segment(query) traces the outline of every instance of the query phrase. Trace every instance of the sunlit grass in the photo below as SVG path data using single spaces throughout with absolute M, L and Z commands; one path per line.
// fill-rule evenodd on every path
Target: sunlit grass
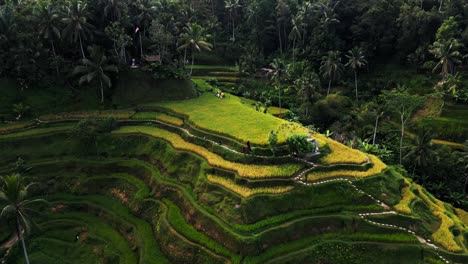
M 125 126 L 116 131 L 112 132 L 115 134 L 143 134 L 168 141 L 173 147 L 179 150 L 189 151 L 199 155 L 208 161 L 209 164 L 213 166 L 222 168 L 237 172 L 242 177 L 255 179 L 277 177 L 289 177 L 302 168 L 302 165 L 296 164 L 272 165 L 271 166 L 265 165 L 251 165 L 232 162 L 228 161 L 204 148 L 200 146 L 185 141 L 178 135 L 156 127 L 136 126 Z
M 367 156 L 362 152 L 358 150 L 350 148 L 336 141 L 330 139 L 321 134 L 314 134 L 312 137 L 316 139 L 322 145 L 327 144 L 331 151 L 331 153 L 327 155 L 320 160 L 324 164 L 330 165 L 333 164 L 362 164 L 367 162 Z
M 213 132 L 229 136 L 244 142 L 250 141 L 251 143 L 265 145 L 268 143 L 268 136 L 271 131 L 275 131 L 282 125 L 289 122 L 275 117 L 271 115 L 260 113 L 253 108 L 242 103 L 240 98 L 233 95 L 227 94 L 225 99 L 221 99 L 217 98 L 214 93 L 207 92 L 197 98 L 181 101 L 174 101 L 151 104 L 144 104 L 148 107 L 155 106 L 166 108 L 180 114 L 188 116 L 190 121 L 199 127 Z M 296 126 L 295 131 L 291 131 L 292 134 L 307 134 L 307 130 L 301 126 Z M 282 143 L 286 141 L 286 137 L 281 132 L 279 135 L 279 142 Z
M 177 117 L 158 112 L 140 112 L 131 117 L 133 118 L 131 119 L 142 120 L 157 120 L 170 124 L 177 126 L 182 126 L 183 124 L 183 120 Z

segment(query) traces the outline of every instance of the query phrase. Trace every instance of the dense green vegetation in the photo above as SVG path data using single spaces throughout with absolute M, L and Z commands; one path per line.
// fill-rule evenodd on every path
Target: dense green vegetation
M 463 0 L 212 0 L 206 1 L 156 0 L 0 0 L 0 263 L 222 263 L 464 263 L 468 262 L 468 72 L 468 4 Z

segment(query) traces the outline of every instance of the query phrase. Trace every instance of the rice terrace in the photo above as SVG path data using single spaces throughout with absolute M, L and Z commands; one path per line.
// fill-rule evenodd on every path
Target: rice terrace
M 468 33 L 468 4 L 461 0 L 443 1 L 371 0 L 212 0 L 208 1 L 154 0 L 28 0 L 20 1 L 0 0 L 0 263 L 128 263 L 318 263 L 322 264 L 399 263 L 468 263 Z

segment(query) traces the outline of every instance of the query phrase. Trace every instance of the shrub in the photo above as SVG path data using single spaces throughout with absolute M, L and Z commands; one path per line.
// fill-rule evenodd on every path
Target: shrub
M 275 154 L 276 156 L 276 151 L 278 143 L 278 134 L 273 131 L 272 130 L 269 134 L 269 136 L 268 140 L 270 148 L 274 156 Z
M 294 135 L 288 138 L 287 137 L 286 143 L 288 144 L 289 150 L 291 154 L 298 153 L 296 154 L 313 152 L 315 147 L 312 143 L 308 142 L 308 137 L 304 135 Z

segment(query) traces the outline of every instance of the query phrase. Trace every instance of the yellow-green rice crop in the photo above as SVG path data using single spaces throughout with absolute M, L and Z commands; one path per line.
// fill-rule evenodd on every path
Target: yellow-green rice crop
M 340 169 L 329 171 L 321 171 L 317 170 L 317 171 L 312 170 L 307 176 L 307 181 L 315 181 L 329 178 L 338 177 L 354 177 L 363 178 L 379 174 L 387 167 L 382 161 L 375 156 L 369 155 L 370 160 L 373 166 L 369 169 L 365 171 L 351 170 L 338 170 Z
M 207 177 L 208 181 L 220 185 L 233 192 L 245 198 L 253 195 L 260 194 L 280 194 L 288 192 L 294 188 L 292 186 L 270 187 L 249 188 L 244 186 L 239 185 L 232 181 L 224 178 L 213 175 L 208 174 Z
M 402 187 L 401 194 L 402 198 L 398 204 L 394 206 L 395 210 L 405 214 L 410 214 L 413 212 L 412 211 L 409 205 L 413 199 L 417 198 L 415 194 L 413 193 L 409 187 L 404 187 L 403 189 Z
M 275 117 L 271 115 L 259 112 L 250 106 L 242 103 L 240 98 L 229 94 L 223 99 L 216 97 L 214 93 L 207 92 L 197 98 L 180 101 L 172 101 L 143 105 L 146 107 L 156 106 L 165 108 L 176 112 L 176 113 L 188 116 L 190 121 L 200 128 L 217 133 L 229 136 L 241 141 L 245 142 L 249 141 L 254 144 L 267 145 L 270 131 L 275 131 L 282 125 L 289 122 Z M 307 134 L 307 130 L 301 126 L 297 126 L 293 132 L 295 134 Z M 287 140 L 280 132 L 279 137 L 279 142 L 282 143 Z
M 358 150 L 350 148 L 336 141 L 330 139 L 320 134 L 314 134 L 312 137 L 316 139 L 321 144 L 327 144 L 331 151 L 331 153 L 322 158 L 320 161 L 325 164 L 362 164 L 367 162 L 367 158 L 365 154 Z
M 457 215 L 460 219 L 465 225 L 468 225 L 468 213 L 465 211 L 461 209 L 457 208 L 455 208 L 456 213 Z
M 449 251 L 454 252 L 459 252 L 463 250 L 457 243 L 451 231 L 451 228 L 456 225 L 460 228 L 463 229 L 459 224 L 461 224 L 461 222 L 458 218 L 456 222 L 453 220 L 457 217 L 447 211 L 443 202 L 436 199 L 432 199 L 426 194 L 421 186 L 414 184 L 417 188 L 419 192 L 419 197 L 427 204 L 431 211 L 434 216 L 438 217 L 442 221 L 437 231 L 432 234 L 434 241 L 440 244 Z
M 142 126 L 128 126 L 126 127 L 121 127 L 119 130 L 112 132 L 116 134 L 133 134 L 135 133 L 148 135 L 168 141 L 173 147 L 179 150 L 189 151 L 199 155 L 205 159 L 210 165 L 226 169 L 237 172 L 242 177 L 256 179 L 256 178 L 283 177 L 291 176 L 302 168 L 302 165 L 296 164 L 272 165 L 251 165 L 232 162 L 224 159 L 218 155 L 213 153 L 202 147 L 185 141 L 181 136 L 159 128 Z

